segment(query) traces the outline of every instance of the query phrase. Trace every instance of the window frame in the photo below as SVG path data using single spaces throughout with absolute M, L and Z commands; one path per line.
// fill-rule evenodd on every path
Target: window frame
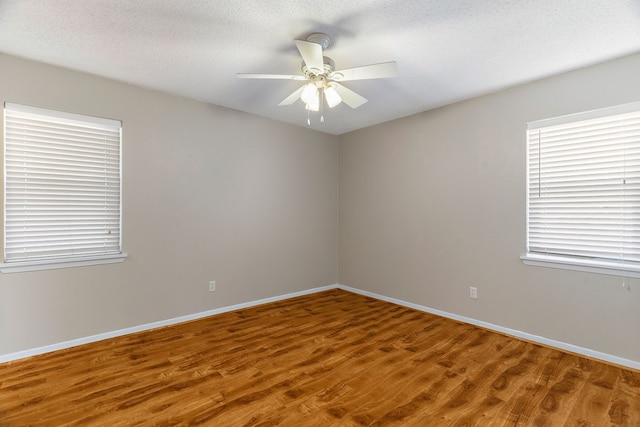
M 533 129 L 541 129 L 561 125 L 565 125 L 578 122 L 636 112 L 640 113 L 640 101 L 626 104 L 579 113 L 531 122 L 527 124 L 526 157 L 526 244 L 525 253 L 519 258 L 528 265 L 563 269 L 626 277 L 640 278 L 640 263 L 628 261 L 619 261 L 612 259 L 581 257 L 577 255 L 572 256 L 530 251 L 530 230 L 531 224 L 530 217 L 530 164 L 529 131 Z
M 30 106 L 5 102 L 3 113 L 3 151 L 4 155 L 2 160 L 3 176 L 3 256 L 0 265 L 0 273 L 8 273 L 54 269 L 115 263 L 123 262 L 129 256 L 122 249 L 122 124 L 121 120 L 115 120 Z M 74 251 L 70 249 L 67 253 L 51 254 L 21 258 L 7 259 L 7 167 L 7 127 L 7 114 L 33 114 L 44 118 L 49 122 L 65 126 L 79 124 L 85 129 L 83 125 L 89 125 L 89 129 L 95 129 L 95 126 L 114 129 L 118 127 L 117 142 L 117 169 L 104 169 L 116 172 L 117 181 L 118 197 L 116 204 L 104 205 L 117 207 L 117 216 L 118 226 L 117 245 L 103 251 L 89 250 L 85 253 Z M 75 161 L 71 158 L 60 157 L 52 165 L 59 170 L 66 170 L 64 163 Z M 41 159 L 50 160 L 62 155 L 54 148 L 51 154 L 47 154 Z M 65 200 L 61 205 L 59 201 L 47 209 L 57 209 L 53 206 L 67 206 L 64 203 L 70 203 Z M 86 177 L 91 175 L 91 169 L 87 169 L 86 175 L 80 175 Z M 90 202 L 83 195 L 82 204 Z M 80 152 L 72 151 L 74 157 Z M 112 246 L 117 240 L 111 238 Z M 59 243 L 67 240 L 58 240 Z M 84 151 L 88 147 L 84 145 Z M 56 200 L 61 196 L 55 196 Z M 28 139 L 25 141 L 36 141 Z M 76 168 L 72 166 L 72 171 Z M 77 186 L 75 191 L 79 191 Z M 74 209 L 78 209 L 77 204 Z M 55 212 L 50 210 L 46 212 Z

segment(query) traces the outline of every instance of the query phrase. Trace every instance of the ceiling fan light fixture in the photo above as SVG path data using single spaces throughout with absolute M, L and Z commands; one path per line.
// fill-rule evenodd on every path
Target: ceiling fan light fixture
M 309 111 L 313 111 L 315 112 L 319 111 L 319 99 L 314 102 L 306 103 L 305 105 L 305 109 Z
M 300 97 L 302 101 L 306 104 L 319 104 L 319 95 L 317 87 L 314 83 L 310 82 L 310 83 L 306 84 L 302 92 Z
M 342 102 L 342 100 L 340 96 L 332 86 L 327 84 L 324 88 L 324 93 L 327 103 L 330 108 L 333 108 Z

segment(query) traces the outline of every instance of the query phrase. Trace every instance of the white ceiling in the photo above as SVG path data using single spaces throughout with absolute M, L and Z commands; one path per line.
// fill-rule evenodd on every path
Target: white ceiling
M 344 82 L 346 86 L 370 100 L 355 111 L 342 104 L 324 112 L 326 122 L 320 124 L 316 113 L 311 117 L 313 129 L 336 135 L 522 83 L 640 51 L 640 0 L 326 0 L 317 2 L 298 0 L 0 0 L 0 52 L 78 70 L 306 127 L 307 114 L 301 101 L 283 108 L 276 105 L 299 86 L 300 82 L 284 80 L 238 80 L 236 73 L 298 74 L 301 62 L 293 39 L 305 39 L 310 32 L 326 32 L 333 40 L 324 54 L 333 58 L 338 69 L 397 60 L 400 77 L 390 79 Z

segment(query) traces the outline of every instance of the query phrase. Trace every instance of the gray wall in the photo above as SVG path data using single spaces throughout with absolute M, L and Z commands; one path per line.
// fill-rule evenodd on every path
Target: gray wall
M 337 137 L 324 134 L 201 103 L 0 54 L 0 100 L 123 120 L 123 247 L 130 257 L 122 264 L 0 275 L 0 355 L 236 304 L 332 284 L 337 282 Z M 208 280 L 217 280 L 217 293 L 208 293 Z
M 640 361 L 640 281 L 628 278 L 624 289 L 622 277 L 609 276 L 523 265 L 518 257 L 525 252 L 525 162 L 525 125 L 530 121 L 640 100 L 640 54 L 628 57 L 535 82 L 340 136 L 339 157 L 340 188 L 339 283 L 371 292 L 628 359 Z M 473 300 L 468 297 L 470 285 L 478 287 L 479 299 Z
M 626 289 L 619 277 L 527 266 L 518 259 L 525 249 L 525 167 L 524 130 L 527 121 L 640 100 L 640 55 L 635 55 L 336 137 L 234 111 L 0 54 L 0 100 L 120 119 L 124 121 L 124 249 L 131 255 L 123 264 L 0 275 L 0 355 L 236 304 L 332 284 L 341 284 L 640 362 L 640 280 L 628 279 Z M 479 300 L 468 299 L 468 286 L 478 286 Z M 217 280 L 218 292 L 208 293 L 208 280 Z

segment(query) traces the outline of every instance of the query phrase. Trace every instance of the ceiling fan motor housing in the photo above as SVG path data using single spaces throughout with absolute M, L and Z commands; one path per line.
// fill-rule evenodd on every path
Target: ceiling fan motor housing
M 330 79 L 335 69 L 335 65 L 333 60 L 329 57 L 323 56 L 323 71 L 321 74 L 317 74 L 310 70 L 303 61 L 301 69 L 303 75 L 312 81 L 315 78 L 322 76 L 326 79 Z

